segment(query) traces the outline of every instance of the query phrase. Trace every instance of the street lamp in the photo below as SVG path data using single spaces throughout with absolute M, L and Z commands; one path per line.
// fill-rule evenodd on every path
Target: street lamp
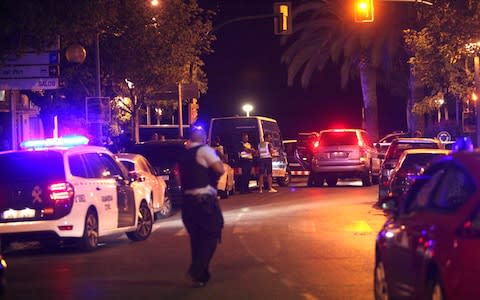
M 479 58 L 480 50 L 480 41 L 474 43 L 470 43 L 466 45 L 467 51 L 474 55 L 474 71 L 475 91 L 475 96 L 480 95 L 480 56 Z M 476 146 L 479 147 L 480 145 L 480 101 L 475 101 L 476 121 Z M 473 101 L 473 96 L 472 99 Z
M 438 98 L 440 99 L 436 99 L 435 102 L 437 106 L 437 117 L 439 124 L 441 121 L 441 108 L 442 106 L 445 102 L 446 101 L 442 98 Z
M 253 106 L 250 104 L 246 104 L 244 105 L 243 105 L 242 109 L 246 114 L 247 118 L 248 117 L 250 116 L 250 112 L 253 110 Z

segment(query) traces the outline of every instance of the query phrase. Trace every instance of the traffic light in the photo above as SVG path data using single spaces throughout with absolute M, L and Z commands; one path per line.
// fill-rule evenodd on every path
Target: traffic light
M 355 0 L 354 14 L 354 18 L 355 22 L 359 23 L 372 22 L 374 21 L 374 5 L 373 0 Z
M 292 33 L 292 19 L 291 6 L 291 2 L 275 2 L 273 7 L 274 11 L 274 31 L 275 35 L 288 35 Z

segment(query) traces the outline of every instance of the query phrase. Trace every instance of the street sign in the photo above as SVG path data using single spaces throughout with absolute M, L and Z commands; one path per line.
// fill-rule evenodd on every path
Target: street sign
M 30 78 L 39 78 L 54 77 L 58 77 L 59 73 L 59 65 L 8 65 L 0 68 L 0 79 Z
M 86 119 L 87 123 L 109 123 L 111 120 L 111 116 L 110 97 L 86 97 Z
M 19 78 L 15 79 L 0 79 L 0 90 L 42 90 L 59 89 L 59 82 L 58 78 Z
M 25 53 L 18 57 L 14 56 L 10 56 L 5 59 L 4 65 L 52 65 L 59 64 L 59 51 L 47 51 L 49 52 L 35 53 Z

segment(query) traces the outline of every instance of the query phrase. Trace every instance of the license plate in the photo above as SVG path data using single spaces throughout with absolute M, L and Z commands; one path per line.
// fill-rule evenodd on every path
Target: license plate
M 36 211 L 34 209 L 26 208 L 21 210 L 16 210 L 10 209 L 3 212 L 3 219 L 18 219 L 33 218 L 35 217 L 35 213 Z
M 333 158 L 344 158 L 348 157 L 348 154 L 345 152 L 332 152 L 330 154 L 332 159 Z
M 168 181 L 169 179 L 169 175 L 164 175 L 160 176 L 163 180 Z

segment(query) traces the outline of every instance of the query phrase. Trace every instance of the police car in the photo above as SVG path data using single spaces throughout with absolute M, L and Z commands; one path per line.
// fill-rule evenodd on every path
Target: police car
M 22 143 L 23 150 L 0 152 L 0 227 L 0 234 L 4 242 L 28 240 L 49 241 L 78 241 L 78 246 L 87 251 L 95 249 L 103 236 L 125 233 L 129 239 L 136 241 L 147 239 L 152 231 L 153 223 L 152 205 L 137 182 L 129 178 L 128 172 L 113 156 L 108 150 L 102 147 L 86 146 L 88 139 L 79 136 L 30 141 Z

